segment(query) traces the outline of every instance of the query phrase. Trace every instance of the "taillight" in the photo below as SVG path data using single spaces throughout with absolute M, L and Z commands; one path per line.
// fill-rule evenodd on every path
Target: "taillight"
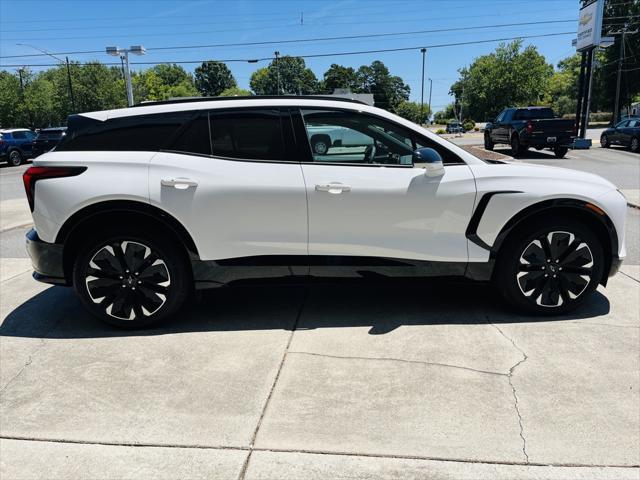
M 34 208 L 35 188 L 36 181 L 43 179 L 58 178 L 76 176 L 84 172 L 88 167 L 40 167 L 32 166 L 25 171 L 23 175 L 23 181 L 30 209 L 33 213 Z
M 527 124 L 526 129 L 528 134 L 532 134 L 533 132 L 533 125 L 531 121 L 530 120 Z

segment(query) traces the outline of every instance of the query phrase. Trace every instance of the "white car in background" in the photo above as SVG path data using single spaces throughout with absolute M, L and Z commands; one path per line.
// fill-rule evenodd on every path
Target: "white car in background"
M 55 150 L 38 157 L 23 177 L 36 228 L 28 233 L 27 245 L 38 281 L 73 286 L 87 308 L 101 319 L 119 326 L 142 326 L 173 315 L 195 288 L 215 288 L 246 280 L 347 276 L 368 278 L 458 276 L 493 282 L 503 296 L 522 311 L 537 314 L 563 314 L 581 305 L 596 288 L 616 272 L 625 254 L 625 199 L 613 184 L 595 175 L 558 168 L 484 161 L 414 124 L 388 112 L 353 101 L 313 97 L 284 96 L 170 101 L 117 110 L 78 114 L 69 117 L 67 135 Z M 321 133 L 329 135 L 332 144 L 323 152 L 312 148 L 312 137 Z

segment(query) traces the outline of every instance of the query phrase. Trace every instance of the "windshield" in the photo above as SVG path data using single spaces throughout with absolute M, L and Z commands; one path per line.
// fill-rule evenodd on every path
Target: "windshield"
M 38 137 L 38 139 L 57 139 L 61 138 L 65 131 L 61 130 L 50 130 L 48 131 L 43 131 L 39 132 Z

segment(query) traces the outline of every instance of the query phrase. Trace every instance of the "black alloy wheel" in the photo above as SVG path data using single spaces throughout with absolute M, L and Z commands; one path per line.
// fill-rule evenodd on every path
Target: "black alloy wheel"
M 543 307 L 559 307 L 565 302 L 573 301 L 582 294 L 592 280 L 594 261 L 593 255 L 587 243 L 572 233 L 560 231 L 554 231 L 542 235 L 530 242 L 525 248 L 520 257 L 516 276 L 518 285 L 523 295 Z
M 635 153 L 639 153 L 640 151 L 640 140 L 638 137 L 634 137 L 631 139 L 630 146 L 630 150 Z
M 135 235 L 124 235 L 102 241 L 92 242 L 91 246 L 78 256 L 74 270 L 74 285 L 85 305 L 92 313 L 108 323 L 119 326 L 134 328 L 154 323 L 173 314 L 183 303 L 189 290 L 187 281 L 188 269 L 178 247 L 154 240 L 145 239 Z
M 600 143 L 602 148 L 609 148 L 610 144 L 607 136 L 603 134 L 601 137 Z
M 494 145 L 493 141 L 492 141 L 489 133 L 485 133 L 484 138 L 484 146 L 485 150 L 491 151 L 494 149 Z
M 583 224 L 569 218 L 544 220 L 539 219 L 522 228 L 506 239 L 503 250 L 498 255 L 494 279 L 504 297 L 512 304 L 520 309 L 541 315 L 555 315 L 565 313 L 579 306 L 595 289 L 602 278 L 604 266 L 604 256 L 602 246 L 597 236 Z
M 18 150 L 12 150 L 9 155 L 9 162 L 8 160 L 9 165 L 14 166 L 20 166 L 23 160 L 21 152 Z

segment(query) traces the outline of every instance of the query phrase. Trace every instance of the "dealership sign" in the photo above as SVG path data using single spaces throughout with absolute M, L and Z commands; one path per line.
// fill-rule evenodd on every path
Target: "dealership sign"
M 601 36 L 604 0 L 597 0 L 580 10 L 578 25 L 576 49 L 579 51 L 585 50 L 599 45 Z

